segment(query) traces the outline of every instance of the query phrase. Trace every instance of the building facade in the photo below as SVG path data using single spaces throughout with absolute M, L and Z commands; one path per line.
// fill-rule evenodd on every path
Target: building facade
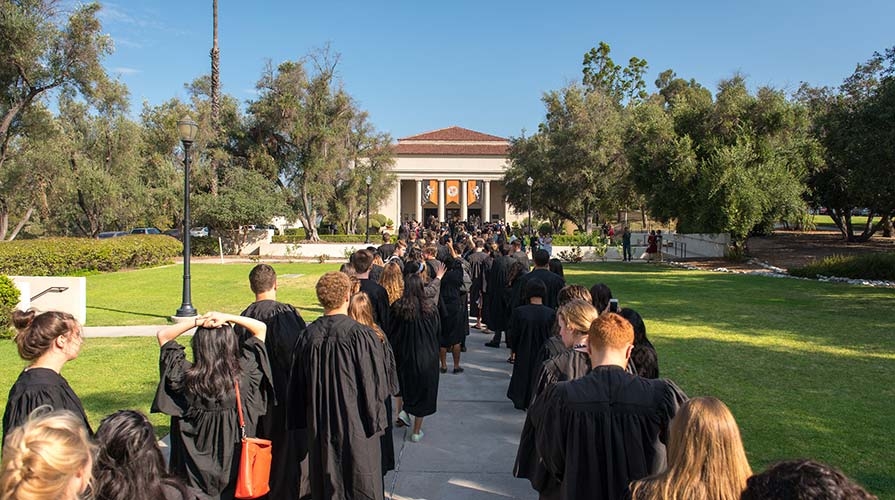
M 392 172 L 398 177 L 395 187 L 378 211 L 395 221 L 427 221 L 434 217 L 441 221 L 520 221 L 523 217 L 507 204 L 504 186 L 504 172 L 508 165 L 507 153 L 509 143 L 507 139 L 458 127 L 451 127 L 400 139 L 396 146 L 396 160 Z

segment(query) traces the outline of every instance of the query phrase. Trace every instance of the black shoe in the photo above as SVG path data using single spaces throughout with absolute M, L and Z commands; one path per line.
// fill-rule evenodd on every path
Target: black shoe
M 501 344 L 497 343 L 488 342 L 488 343 L 483 344 L 487 347 L 495 348 L 499 348 Z
M 447 373 L 447 368 L 445 367 L 441 367 L 440 370 L 441 373 Z
M 467 352 L 467 347 L 464 345 L 462 345 L 460 351 L 463 352 Z
M 456 367 L 458 368 L 454 368 L 453 371 L 454 374 L 462 373 L 465 370 L 461 367 Z

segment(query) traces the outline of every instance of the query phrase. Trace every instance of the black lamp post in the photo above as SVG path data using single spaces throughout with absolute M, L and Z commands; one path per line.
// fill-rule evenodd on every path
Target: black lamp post
M 528 188 L 528 235 L 531 236 L 532 234 L 532 187 L 534 181 L 532 177 L 528 177 L 526 181 Z
M 370 191 L 372 180 L 371 176 L 367 175 L 365 179 L 366 187 L 366 218 L 365 239 L 365 243 L 370 243 L 369 233 L 370 221 Z
M 175 317 L 181 318 L 197 316 L 197 312 L 191 303 L 190 264 L 191 251 L 190 246 L 190 230 L 191 226 L 190 211 L 190 148 L 198 133 L 198 124 L 187 116 L 177 122 L 178 131 L 184 148 L 184 200 L 183 237 L 183 263 L 184 267 L 183 274 L 182 305 L 177 311 Z

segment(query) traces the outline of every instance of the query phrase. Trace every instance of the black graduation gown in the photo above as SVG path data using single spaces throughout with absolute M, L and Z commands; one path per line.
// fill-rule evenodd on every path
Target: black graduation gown
M 67 410 L 71 411 L 81 418 L 92 436 L 92 431 L 80 400 L 63 377 L 52 369 L 44 368 L 32 368 L 22 371 L 16 381 L 10 389 L 2 423 L 3 439 L 14 428 L 26 422 L 33 410 L 44 405 L 49 405 L 54 410 Z
M 440 347 L 446 348 L 462 342 L 465 338 L 468 321 L 466 314 L 466 294 L 460 291 L 463 281 L 463 270 L 459 267 L 446 272 L 441 280 L 440 289 L 440 297 L 438 305 L 440 317 L 440 332 L 439 337 Z
M 392 306 L 395 318 L 389 338 L 393 346 L 403 406 L 405 412 L 418 417 L 424 417 L 436 413 L 439 377 L 439 335 L 440 323 L 437 309 L 429 314 L 421 314 L 415 319 L 405 319 L 398 316 L 394 309 L 400 300 Z
M 621 498 L 630 482 L 665 469 L 665 445 L 669 423 L 686 396 L 671 381 L 646 379 L 626 373 L 623 367 L 615 366 L 598 366 L 581 378 L 552 385 L 536 398 L 529 410 L 528 416 L 534 429 L 537 453 L 549 473 L 561 482 L 557 498 L 566 499 L 591 498 Z
M 556 314 L 554 310 L 546 306 L 538 304 L 529 304 L 518 307 L 513 310 L 509 323 L 508 336 L 516 354 L 512 374 L 507 393 L 507 397 L 512 400 L 515 408 L 520 409 L 527 409 L 531 400 L 532 386 L 535 371 L 540 369 L 540 365 L 535 363 L 545 341 L 550 337 Z
M 510 297 L 511 289 L 507 287 L 507 281 L 509 268 L 513 260 L 508 256 L 501 256 L 494 259 L 490 270 L 487 288 L 488 292 L 488 327 L 495 332 L 506 331 L 511 310 L 510 307 Z
M 384 401 L 390 392 L 389 381 L 391 367 L 387 365 L 384 347 L 375 332 L 345 315 L 321 316 L 307 327 L 306 333 L 298 341 L 287 406 L 287 417 L 291 428 L 306 430 L 309 444 L 309 470 L 312 496 L 315 500 L 330 499 L 383 499 L 380 438 L 388 423 Z
M 360 279 L 360 291 L 367 293 L 372 306 L 374 322 L 385 332 L 389 331 L 390 321 L 389 300 L 387 291 L 373 279 Z
M 230 391 L 223 400 L 209 399 L 203 395 L 189 393 L 184 386 L 186 372 L 193 364 L 186 359 L 184 347 L 172 339 L 160 348 L 160 380 L 151 409 L 152 413 L 164 413 L 171 416 L 170 471 L 191 486 L 214 498 L 233 499 L 241 445 L 235 391 Z M 269 399 L 273 397 L 272 378 L 264 343 L 252 336 L 243 343 L 239 361 L 241 372 L 238 377 L 247 435 L 255 437 L 259 418 L 267 412 Z
M 569 350 L 563 343 L 561 337 L 556 334 L 553 334 L 546 339 L 537 355 L 532 362 L 533 366 L 537 367 L 534 372 L 534 377 L 538 376 L 541 368 L 545 362 L 554 357 Z M 558 331 L 556 323 L 553 328 L 553 331 Z
M 470 316 L 475 317 L 479 316 L 479 300 L 483 291 L 484 285 L 484 280 L 490 268 L 491 258 L 489 254 L 483 251 L 476 251 L 466 258 L 470 265 L 470 275 L 472 279 L 469 292 Z
M 537 268 L 526 274 L 521 278 L 522 282 L 522 286 L 518 295 L 514 295 L 514 304 L 521 305 L 521 289 L 524 289 L 525 284 L 528 280 L 535 279 L 540 279 L 546 285 L 547 293 L 543 300 L 543 304 L 556 310 L 558 307 L 558 293 L 565 285 L 565 279 L 547 269 Z
M 300 314 L 292 305 L 270 300 L 262 300 L 252 304 L 240 314 L 263 322 L 267 325 L 265 345 L 269 360 L 275 395 L 269 402 L 268 413 L 259 419 L 257 436 L 272 440 L 272 455 L 270 479 L 270 499 L 287 498 L 309 498 L 310 493 L 308 480 L 307 447 L 306 433 L 299 431 L 288 431 L 286 423 L 286 410 L 285 401 L 292 367 L 293 355 L 297 340 L 305 332 L 306 324 Z M 252 335 L 242 327 L 236 326 L 242 337 L 247 339 Z
M 532 424 L 531 418 L 527 417 L 523 427 L 514 468 L 514 477 L 528 478 L 534 489 L 540 492 L 540 499 L 550 499 L 558 497 L 560 482 L 548 472 L 537 453 L 535 441 L 535 429 Z M 590 361 L 587 352 L 568 349 L 543 363 L 532 393 L 532 399 L 536 398 L 548 387 L 557 382 L 578 379 L 590 371 Z

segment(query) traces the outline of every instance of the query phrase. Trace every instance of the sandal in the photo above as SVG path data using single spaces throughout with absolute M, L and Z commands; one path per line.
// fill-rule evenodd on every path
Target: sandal
M 441 373 L 446 373 L 447 371 L 447 367 L 441 367 L 440 370 Z

